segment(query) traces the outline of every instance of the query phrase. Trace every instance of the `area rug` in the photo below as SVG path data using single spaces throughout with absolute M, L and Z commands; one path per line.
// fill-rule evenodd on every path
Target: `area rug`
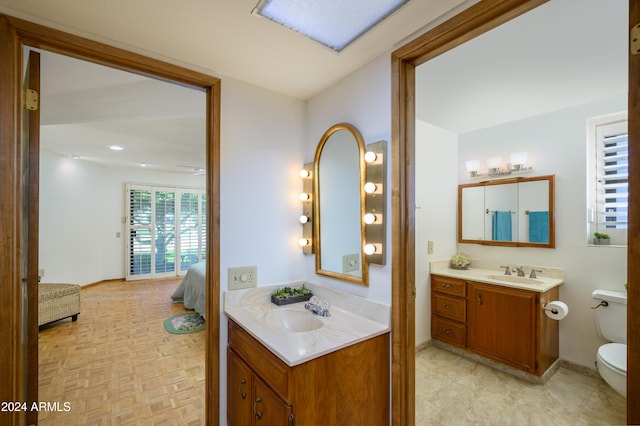
M 203 317 L 197 313 L 185 313 L 181 314 L 175 315 L 164 321 L 164 327 L 169 333 L 176 334 L 185 334 L 198 332 L 205 329 L 205 321 Z

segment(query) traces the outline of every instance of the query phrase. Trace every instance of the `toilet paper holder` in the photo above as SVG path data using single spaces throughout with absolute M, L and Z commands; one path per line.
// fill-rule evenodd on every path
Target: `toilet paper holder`
M 542 306 L 542 309 L 548 311 L 552 312 L 554 314 L 558 314 L 558 310 L 554 308 L 550 308 L 546 306 L 548 304 L 546 304 Z

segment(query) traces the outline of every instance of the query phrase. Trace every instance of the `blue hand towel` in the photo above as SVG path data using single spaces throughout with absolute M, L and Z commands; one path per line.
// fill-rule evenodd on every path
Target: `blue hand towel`
M 529 211 L 529 242 L 544 243 L 549 243 L 549 216 L 548 211 Z
M 500 241 L 512 241 L 512 220 L 510 211 L 495 211 L 493 218 L 493 240 Z

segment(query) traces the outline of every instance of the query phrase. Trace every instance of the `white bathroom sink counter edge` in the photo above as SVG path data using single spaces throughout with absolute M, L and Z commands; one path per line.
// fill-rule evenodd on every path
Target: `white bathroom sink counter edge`
M 275 288 L 283 286 L 269 286 L 242 290 L 229 291 L 224 294 L 224 313 L 289 366 L 295 366 L 343 348 L 386 333 L 390 331 L 390 306 L 358 297 L 360 308 L 364 305 L 369 317 L 351 312 L 336 305 L 329 299 L 331 316 L 322 318 L 304 309 L 304 302 L 278 306 L 270 302 L 270 294 Z M 309 331 L 289 331 L 267 320 L 269 313 L 279 310 L 292 310 L 313 316 L 323 322 L 322 327 Z M 357 296 L 345 295 L 346 299 Z

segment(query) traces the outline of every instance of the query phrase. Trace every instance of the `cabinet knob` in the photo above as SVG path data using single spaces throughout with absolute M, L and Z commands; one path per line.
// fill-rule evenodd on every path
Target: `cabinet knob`
M 443 308 L 446 309 L 453 309 L 453 306 L 448 304 L 443 304 Z
M 262 412 L 257 410 L 257 404 L 261 402 L 261 397 L 257 397 L 255 401 L 253 406 L 253 410 L 255 414 L 255 418 L 259 421 L 262 417 Z
M 447 288 L 448 289 L 452 288 L 452 285 L 447 283 L 443 283 L 442 286 L 443 288 Z
M 242 399 L 246 399 L 246 397 L 247 395 L 245 391 L 244 393 L 242 388 L 246 383 L 247 382 L 245 378 L 243 378 L 240 383 L 239 386 L 239 392 L 241 396 Z
M 443 329 L 443 332 L 446 334 L 451 334 L 453 331 L 449 329 L 445 329 L 447 328 Z

